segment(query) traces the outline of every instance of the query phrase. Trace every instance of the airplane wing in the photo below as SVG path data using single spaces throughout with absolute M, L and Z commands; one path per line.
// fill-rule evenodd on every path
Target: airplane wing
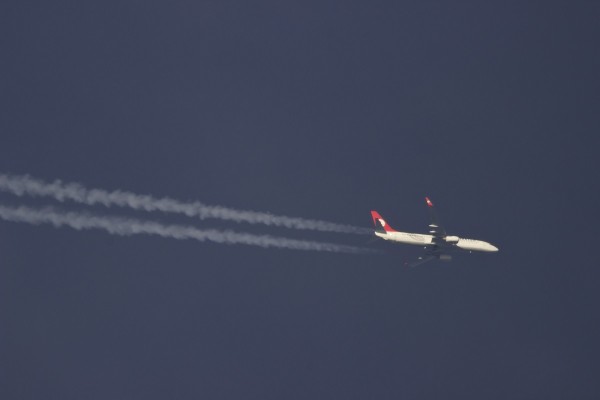
M 409 268 L 413 268 L 420 265 L 433 260 L 437 258 L 436 257 L 432 255 L 425 255 L 419 257 L 413 261 L 411 262 L 406 262 L 405 265 Z
M 427 196 L 425 199 L 427 204 L 430 216 L 429 232 L 433 237 L 432 244 L 436 245 L 444 242 L 444 238 L 446 237 L 446 232 L 439 222 L 434 206 L 430 199 Z
M 451 255 L 436 246 L 427 246 L 424 254 L 411 262 L 406 261 L 404 265 L 410 267 L 408 268 L 413 268 L 420 265 L 433 260 L 438 260 L 446 262 L 452 259 Z
M 425 246 L 425 253 L 414 261 L 405 263 L 410 269 L 430 261 L 437 259 L 442 259 L 447 260 L 447 256 L 442 250 L 445 243 L 446 232 L 439 222 L 433 203 L 427 196 L 425 199 L 427 204 L 430 216 L 429 232 L 432 236 L 432 244 Z

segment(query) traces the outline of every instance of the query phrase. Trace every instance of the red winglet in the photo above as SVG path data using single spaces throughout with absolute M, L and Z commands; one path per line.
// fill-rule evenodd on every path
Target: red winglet
M 431 201 L 428 197 L 424 198 L 426 199 L 426 202 L 429 207 L 433 207 L 433 203 Z

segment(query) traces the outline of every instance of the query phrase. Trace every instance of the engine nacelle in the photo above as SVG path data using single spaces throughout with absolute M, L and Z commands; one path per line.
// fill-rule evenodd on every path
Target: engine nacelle
M 445 261 L 447 262 L 452 260 L 452 256 L 447 254 L 442 254 L 439 256 L 439 260 L 441 261 Z
M 445 239 L 446 243 L 453 244 L 457 244 L 460 239 L 458 236 L 446 236 Z

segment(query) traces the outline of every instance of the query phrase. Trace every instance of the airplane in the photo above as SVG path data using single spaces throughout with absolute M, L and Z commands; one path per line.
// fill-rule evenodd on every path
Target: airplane
M 498 248 L 490 243 L 480 240 L 470 239 L 447 235 L 445 229 L 439 224 L 433 203 L 427 196 L 425 199 L 429 210 L 430 215 L 429 234 L 425 234 L 402 232 L 394 230 L 381 216 L 377 211 L 371 211 L 373 222 L 375 226 L 374 234 L 378 237 L 388 241 L 406 244 L 424 246 L 425 254 L 412 263 L 406 263 L 407 266 L 414 267 L 423 263 L 437 259 L 441 261 L 451 261 L 452 257 L 449 253 L 458 250 L 486 252 L 498 252 Z

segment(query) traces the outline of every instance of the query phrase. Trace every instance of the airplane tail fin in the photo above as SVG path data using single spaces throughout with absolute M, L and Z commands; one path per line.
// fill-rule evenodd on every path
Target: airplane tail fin
M 383 232 L 396 232 L 381 216 L 377 211 L 371 211 L 371 213 L 373 221 L 375 228 L 376 231 Z

